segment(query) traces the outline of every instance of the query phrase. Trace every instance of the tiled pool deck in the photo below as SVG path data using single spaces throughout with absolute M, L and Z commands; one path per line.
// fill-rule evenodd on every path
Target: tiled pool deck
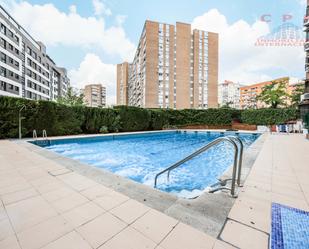
M 274 202 L 309 211 L 309 141 L 304 139 L 303 135 L 275 135 L 268 135 L 239 196 L 232 208 L 218 238 L 212 237 L 111 189 L 75 172 L 72 172 L 55 162 L 29 150 L 21 144 L 5 140 L 0 141 L 0 249 L 12 249 L 19 248 L 26 249 L 43 248 L 68 249 L 89 248 L 112 249 L 138 249 L 155 248 L 159 249 L 240 248 L 269 248 L 269 235 L 271 228 L 271 202 Z

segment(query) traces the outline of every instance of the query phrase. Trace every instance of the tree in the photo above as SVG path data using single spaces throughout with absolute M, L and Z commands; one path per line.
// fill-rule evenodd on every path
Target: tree
M 79 94 L 75 93 L 72 87 L 69 87 L 67 91 L 66 95 L 59 97 L 57 100 L 58 103 L 70 106 L 80 106 L 84 105 L 84 101 L 83 100 L 84 96 L 83 94 Z
M 305 88 L 304 84 L 300 84 L 296 85 L 296 86 L 292 92 L 291 97 L 290 95 L 291 99 L 291 106 L 296 107 L 299 105 L 300 101 L 301 95 L 304 94 L 304 90 Z
M 278 82 L 278 81 L 272 82 L 271 84 L 264 86 L 261 93 L 257 96 L 257 100 L 264 102 L 267 105 L 272 108 L 277 108 L 280 106 L 286 106 L 287 104 L 287 99 L 289 98 L 289 94 L 286 91 L 286 87 L 287 83 L 286 81 L 282 81 Z

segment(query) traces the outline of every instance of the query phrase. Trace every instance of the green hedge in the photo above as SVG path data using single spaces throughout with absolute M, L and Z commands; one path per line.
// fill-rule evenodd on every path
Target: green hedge
M 296 109 L 291 109 L 287 108 L 283 109 L 268 109 L 264 108 L 266 109 L 255 109 L 257 110 L 251 109 L 243 110 L 241 113 L 241 119 L 243 123 L 257 125 L 271 125 L 280 124 L 284 123 L 288 121 L 297 119 L 299 116 L 298 110 Z
M 305 126 L 308 130 L 309 128 L 309 111 L 305 116 Z
M 17 98 L 0 96 L 0 138 L 18 138 L 18 113 L 21 106 L 25 105 L 26 107 L 22 112 L 22 133 L 23 137 L 31 137 L 33 129 L 37 129 L 38 136 L 41 136 L 42 130 L 46 128 L 48 136 L 62 135 L 66 135 L 98 133 L 102 131 L 114 132 L 123 131 L 159 130 L 166 126 L 203 125 L 230 125 L 234 119 L 242 120 L 243 123 L 260 125 L 279 124 L 298 117 L 298 112 L 294 109 L 269 109 L 247 110 L 242 111 L 229 108 L 223 108 L 202 110 L 188 109 L 183 110 L 147 109 L 134 107 L 120 106 L 110 108 L 71 107 L 48 101 L 35 101 Z

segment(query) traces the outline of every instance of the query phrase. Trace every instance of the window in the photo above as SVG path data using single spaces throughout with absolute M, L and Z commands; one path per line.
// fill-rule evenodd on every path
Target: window
M 28 46 L 26 52 L 29 54 L 31 54 L 31 50 Z
M 9 45 L 9 49 L 13 51 L 13 47 L 10 43 Z
M 1 24 L 1 33 L 6 34 L 6 29 L 5 25 Z
M 6 77 L 6 69 L 2 67 L 0 67 L 0 75 L 4 77 Z
M 1 53 L 1 61 L 5 63 L 6 61 L 6 55 L 3 53 Z
M 6 41 L 2 38 L 1 37 L 0 43 L 3 48 L 6 48 Z
M 15 49 L 15 53 L 18 55 L 19 55 L 19 51 L 16 47 Z

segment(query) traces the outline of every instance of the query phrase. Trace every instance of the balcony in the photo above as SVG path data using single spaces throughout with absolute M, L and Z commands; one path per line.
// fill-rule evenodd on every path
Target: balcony
M 305 26 L 309 26 L 309 16 L 305 16 L 304 18 L 303 25 Z
M 309 52 L 309 41 L 306 41 L 304 44 L 304 50 L 307 52 Z
M 305 66 L 305 72 L 309 73 L 309 63 L 306 63 Z

